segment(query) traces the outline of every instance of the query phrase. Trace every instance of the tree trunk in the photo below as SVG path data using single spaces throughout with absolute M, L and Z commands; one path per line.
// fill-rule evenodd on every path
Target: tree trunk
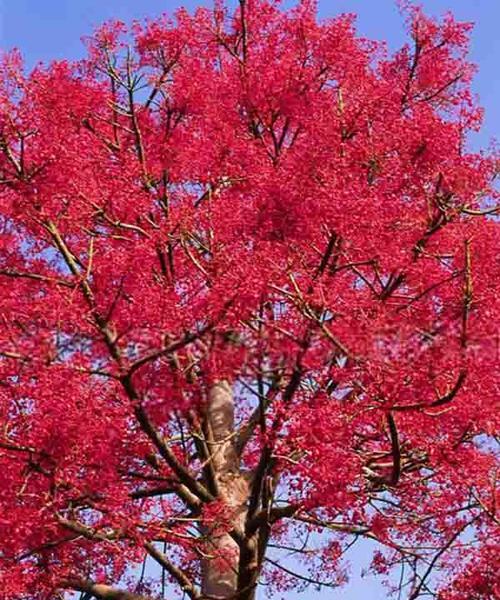
M 229 508 L 233 525 L 243 532 L 247 511 L 248 489 L 247 478 L 241 473 L 240 462 L 235 446 L 234 403 L 232 389 L 226 381 L 218 381 L 210 388 L 206 415 L 208 434 L 208 443 L 214 475 L 220 498 Z M 240 555 L 239 546 L 229 533 L 205 532 L 209 542 L 207 547 L 208 557 L 202 561 L 202 595 L 215 599 L 226 599 L 234 596 L 238 588 L 238 575 Z M 224 560 L 210 557 L 224 556 Z

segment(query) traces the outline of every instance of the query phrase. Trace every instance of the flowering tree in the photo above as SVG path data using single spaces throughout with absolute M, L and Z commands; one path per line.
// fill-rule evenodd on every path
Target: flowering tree
M 118 21 L 105 25 L 89 40 L 86 60 L 39 66 L 25 76 L 17 53 L 6 54 L 1 62 L 0 119 L 0 415 L 0 596 L 6 600 L 60 598 L 67 590 L 104 600 L 158 598 L 168 584 L 192 599 L 254 599 L 260 583 L 277 592 L 308 585 L 340 585 L 345 579 L 342 554 L 360 538 L 379 545 L 371 567 L 410 600 L 433 592 L 442 600 L 498 598 L 496 526 L 495 398 L 498 394 L 500 282 L 495 155 L 470 153 L 466 133 L 479 127 L 482 116 L 469 89 L 473 68 L 465 59 L 470 26 L 446 17 L 439 24 L 414 7 L 406 8 L 409 42 L 392 56 L 379 44 L 356 37 L 350 14 L 319 23 L 311 0 L 285 12 L 272 0 L 241 0 L 234 14 L 224 5 L 126 27 Z

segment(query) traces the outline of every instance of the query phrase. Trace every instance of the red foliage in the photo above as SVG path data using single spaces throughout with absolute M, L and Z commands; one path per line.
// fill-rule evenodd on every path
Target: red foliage
M 411 8 L 407 11 L 410 42 L 392 56 L 381 45 L 357 37 L 351 15 L 318 23 L 311 1 L 286 12 L 271 0 L 251 0 L 233 15 L 222 5 L 127 27 L 110 22 L 88 39 L 88 59 L 76 63 L 58 62 L 24 74 L 18 53 L 5 54 L 0 65 L 0 316 L 0 569 L 2 598 L 45 598 L 76 576 L 115 582 L 142 557 L 144 542 L 165 538 L 175 561 L 196 579 L 198 555 L 185 523 L 178 523 L 179 498 L 138 498 L 137 490 L 175 480 L 176 475 L 162 459 L 141 414 L 169 446 L 176 460 L 194 473 L 204 467 L 183 435 L 204 404 L 209 383 L 223 378 L 234 384 L 237 418 L 246 418 L 262 393 L 271 398 L 266 419 L 245 447 L 244 466 L 254 467 L 267 449 L 273 449 L 269 472 L 280 479 L 279 498 L 295 506 L 302 519 L 275 524 L 275 539 L 292 543 L 299 530 L 335 522 L 323 536 L 322 572 L 333 576 L 341 570 L 337 539 L 357 532 L 379 541 L 388 551 L 375 557 L 379 572 L 398 564 L 416 565 L 422 577 L 430 563 L 456 578 L 440 599 L 493 598 L 496 468 L 492 439 L 498 430 L 500 273 L 498 221 L 495 216 L 497 155 L 469 152 L 466 133 L 481 126 L 481 113 L 469 88 L 473 69 L 466 59 L 469 27 L 448 16 L 440 23 Z M 427 589 L 417 576 L 409 593 L 412 600 Z M 478 559 L 469 563 L 466 550 L 472 543 Z

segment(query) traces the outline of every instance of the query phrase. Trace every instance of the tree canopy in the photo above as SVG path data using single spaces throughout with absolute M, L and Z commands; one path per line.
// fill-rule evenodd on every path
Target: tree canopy
M 409 600 L 434 592 L 440 600 L 498 598 L 497 460 L 494 452 L 498 428 L 500 283 L 497 152 L 470 152 L 466 136 L 481 126 L 481 111 L 470 88 L 474 69 L 466 57 L 471 26 L 446 16 L 438 22 L 411 5 L 404 9 L 409 41 L 397 52 L 357 35 L 352 14 L 319 22 L 313 1 L 304 0 L 288 11 L 272 0 L 241 0 L 234 12 L 219 0 L 214 7 L 130 25 L 110 21 L 88 38 L 86 59 L 39 65 L 27 74 L 17 51 L 3 54 L 0 67 L 0 580 L 4 600 L 52 599 L 71 589 L 99 599 L 156 598 L 170 581 L 172 597 L 253 599 L 260 583 L 279 594 L 303 585 L 341 585 L 346 579 L 344 553 L 364 537 L 378 544 L 371 568 Z M 156 581 L 139 567 L 146 558 L 162 570 Z

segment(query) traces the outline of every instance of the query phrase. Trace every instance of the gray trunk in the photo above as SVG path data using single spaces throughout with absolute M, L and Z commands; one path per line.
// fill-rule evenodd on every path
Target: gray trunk
M 240 468 L 240 461 L 235 448 L 234 411 L 234 401 L 231 386 L 225 381 L 218 381 L 210 388 L 206 415 L 209 434 L 208 442 L 214 474 L 220 497 L 232 511 L 232 523 L 243 532 L 247 512 L 248 484 Z M 202 561 L 202 594 L 210 598 L 225 599 L 233 597 L 238 588 L 239 546 L 228 533 L 221 534 L 207 532 L 209 543 L 207 549 L 209 557 Z M 211 553 L 226 557 L 223 561 L 210 558 Z

